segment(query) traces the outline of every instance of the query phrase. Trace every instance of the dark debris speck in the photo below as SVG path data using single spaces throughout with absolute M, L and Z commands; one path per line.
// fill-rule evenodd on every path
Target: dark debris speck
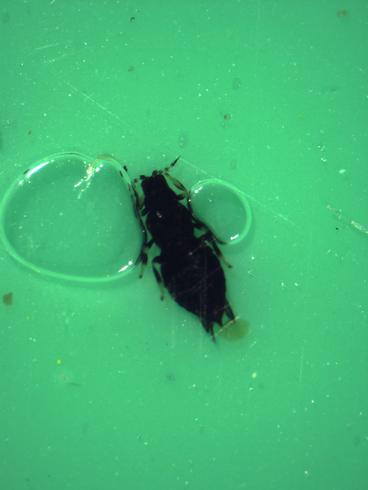
M 3 303 L 8 306 L 12 305 L 13 301 L 13 294 L 12 292 L 8 292 L 8 293 L 3 294 Z
M 339 9 L 341 10 L 338 10 L 336 14 L 337 14 L 337 16 L 341 18 L 342 17 L 347 17 L 349 13 L 348 10 L 344 9 Z

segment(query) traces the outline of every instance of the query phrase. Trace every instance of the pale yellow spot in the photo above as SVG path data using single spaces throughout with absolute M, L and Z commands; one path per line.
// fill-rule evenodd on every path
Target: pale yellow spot
M 236 341 L 240 340 L 246 336 L 249 332 L 250 326 L 248 321 L 237 317 L 235 321 L 231 321 L 226 324 L 214 334 L 217 338 L 219 336 L 228 341 Z

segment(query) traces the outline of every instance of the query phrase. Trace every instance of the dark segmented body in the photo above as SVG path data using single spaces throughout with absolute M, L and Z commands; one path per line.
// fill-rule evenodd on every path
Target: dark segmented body
M 163 284 L 176 302 L 187 310 L 198 316 L 205 330 L 214 338 L 214 323 L 223 326 L 223 320 L 225 313 L 230 321 L 235 320 L 235 316 L 226 298 L 226 279 L 219 257 L 221 253 L 216 244 L 216 239 L 205 224 L 197 219 L 193 214 L 191 209 L 189 194 L 183 185 L 169 174 L 168 170 L 176 164 L 176 159 L 169 167 L 159 171 L 154 171 L 151 176 L 142 176 L 134 182 L 140 181 L 144 199 L 142 204 L 137 189 L 133 183 L 133 194 L 136 211 L 141 223 L 144 235 L 144 241 L 140 255 L 143 266 L 147 263 L 147 252 L 153 243 L 160 249 L 160 254 L 151 261 L 157 281 Z M 168 180 L 183 193 L 177 195 L 169 185 Z M 201 236 L 196 235 L 195 230 L 205 231 Z M 187 206 L 179 202 L 186 198 Z M 159 265 L 159 271 L 155 265 Z M 151 239 L 147 238 L 150 233 Z

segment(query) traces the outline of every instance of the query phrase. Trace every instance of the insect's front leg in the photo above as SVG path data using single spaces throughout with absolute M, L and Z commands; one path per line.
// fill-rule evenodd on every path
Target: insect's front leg
M 187 204 L 188 208 L 192 214 L 192 211 L 190 203 L 190 193 L 188 189 L 177 179 L 169 174 L 167 170 L 169 169 L 165 169 L 164 174 L 167 179 L 178 189 L 182 192 L 181 194 L 177 195 L 178 200 L 181 200 L 185 198 L 187 199 Z
M 218 256 L 222 258 L 225 264 L 229 267 L 232 267 L 226 261 L 223 257 L 221 252 L 215 242 L 225 245 L 226 242 L 218 238 L 209 228 L 205 223 L 195 216 L 192 208 L 191 201 L 191 195 L 189 190 L 177 179 L 173 177 L 165 170 L 165 177 L 169 179 L 173 184 L 177 188 L 182 191 L 182 194 L 178 195 L 179 200 L 185 197 L 187 200 L 187 205 L 188 209 L 192 216 L 192 220 L 195 228 L 205 230 L 206 240 L 211 242 L 215 251 Z
M 171 181 L 173 185 L 181 191 L 182 191 L 184 195 L 188 198 L 189 198 L 190 194 L 189 192 L 183 184 L 177 179 L 167 172 L 164 173 L 164 174 L 166 178 L 167 178 Z
M 143 199 L 139 195 L 136 186 L 136 179 L 131 182 L 129 178 L 128 188 L 131 196 L 134 211 L 143 235 L 143 241 L 140 252 L 136 260 L 136 264 L 141 262 L 142 264 L 140 275 L 142 279 L 144 271 L 148 261 L 148 257 L 147 250 L 153 245 L 153 240 L 148 240 L 148 233 L 142 217 L 143 210 Z M 123 166 L 124 170 L 129 177 L 127 166 Z M 121 176 L 125 180 L 121 170 L 120 172 Z
M 197 229 L 205 229 L 206 233 L 212 235 L 212 239 L 216 241 L 221 244 L 225 245 L 226 242 L 218 238 L 209 228 L 205 223 L 195 216 L 192 208 L 191 201 L 191 195 L 189 190 L 178 180 L 167 173 L 165 175 L 178 189 L 182 191 L 182 194 L 178 195 L 179 199 L 187 198 L 187 207 L 191 214 L 194 225 Z
M 197 229 L 204 229 L 208 235 L 211 234 L 212 236 L 212 240 L 214 240 L 221 244 L 225 245 L 227 243 L 220 239 L 210 230 L 206 224 L 195 216 L 192 208 L 191 201 L 191 196 L 190 192 L 179 180 L 174 177 L 169 173 L 169 169 L 173 167 L 177 163 L 179 156 L 174 162 L 164 169 L 164 174 L 167 179 L 171 181 L 174 186 L 182 192 L 177 196 L 179 201 L 180 200 L 186 197 L 188 210 L 191 214 L 194 225 Z M 220 254 L 221 253 L 217 247 Z
M 195 216 L 192 208 L 191 201 L 191 195 L 189 190 L 177 179 L 171 176 L 169 173 L 165 172 L 165 176 L 172 182 L 175 187 L 182 191 L 182 194 L 178 195 L 179 200 L 186 198 L 187 202 L 187 206 L 190 213 L 191 213 L 194 226 L 198 229 L 204 229 L 208 234 L 211 233 L 214 240 L 221 244 L 227 244 L 223 240 L 219 239 L 208 227 L 205 223 Z

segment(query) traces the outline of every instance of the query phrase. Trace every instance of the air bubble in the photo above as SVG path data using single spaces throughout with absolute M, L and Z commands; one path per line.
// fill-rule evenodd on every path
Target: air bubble
M 224 242 L 230 244 L 240 243 L 248 234 L 252 223 L 252 215 L 250 206 L 244 194 L 235 187 L 230 184 L 219 179 L 212 178 L 196 183 L 191 189 L 191 202 L 194 213 L 198 218 L 206 223 L 217 237 Z
M 27 267 L 39 273 L 69 280 L 91 282 L 102 282 L 117 279 L 133 268 L 141 246 L 142 234 L 134 214 L 126 175 L 122 178 L 120 174 L 121 165 L 111 157 L 95 158 L 78 153 L 65 152 L 52 155 L 37 162 L 15 181 L 5 195 L 0 211 L 0 231 L 3 242 L 10 255 Z

